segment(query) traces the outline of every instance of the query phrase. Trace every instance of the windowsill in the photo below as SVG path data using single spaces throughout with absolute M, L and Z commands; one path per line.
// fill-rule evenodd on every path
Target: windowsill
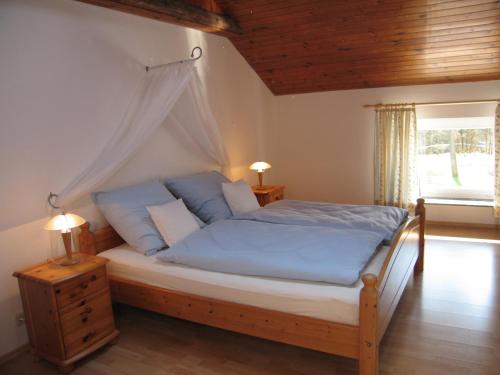
M 443 199 L 425 198 L 425 203 L 432 205 L 444 205 L 463 206 L 486 207 L 494 207 L 494 201 L 478 200 L 471 200 L 449 199 Z

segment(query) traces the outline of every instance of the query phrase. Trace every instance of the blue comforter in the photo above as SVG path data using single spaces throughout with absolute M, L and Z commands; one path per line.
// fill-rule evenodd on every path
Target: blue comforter
M 271 277 L 352 285 L 357 281 L 362 271 L 383 239 L 383 235 L 372 232 L 353 229 L 342 230 L 325 227 L 276 224 L 247 220 L 221 220 L 196 232 L 164 251 L 160 252 L 157 258 L 163 261 L 178 263 L 207 270 L 244 275 Z
M 322 203 L 284 200 L 277 202 L 255 211 L 211 224 L 157 255 L 160 260 L 213 271 L 245 275 L 282 278 L 350 285 L 356 282 L 365 267 L 383 241 L 392 239 L 394 233 L 407 216 L 407 211 L 390 207 L 341 205 Z
M 408 215 L 407 210 L 394 207 L 384 206 L 356 205 L 348 205 L 318 202 L 314 202 L 291 200 L 281 200 L 268 205 L 263 208 L 233 217 L 233 219 L 246 220 L 251 220 L 270 223 L 302 225 L 309 226 L 324 226 L 339 229 L 355 229 L 373 232 L 379 234 L 383 234 L 385 241 L 391 241 L 396 231 Z

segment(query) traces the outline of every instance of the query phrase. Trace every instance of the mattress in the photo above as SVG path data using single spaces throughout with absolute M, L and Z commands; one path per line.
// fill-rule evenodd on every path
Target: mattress
M 361 279 L 350 287 L 321 283 L 294 280 L 245 276 L 208 271 L 160 261 L 154 256 L 146 256 L 133 250 L 129 245 L 125 244 L 98 254 L 109 259 L 108 268 L 109 275 L 143 283 L 149 285 L 206 297 L 273 310 L 298 315 L 306 316 L 324 320 L 352 325 L 359 325 L 359 293 L 363 285 Z M 369 263 L 363 273 L 369 273 L 378 274 L 381 269 L 389 247 L 383 246 Z

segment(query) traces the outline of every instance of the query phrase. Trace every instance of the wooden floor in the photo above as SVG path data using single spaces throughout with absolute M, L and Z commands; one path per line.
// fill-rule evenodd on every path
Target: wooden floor
M 500 240 L 482 240 L 479 234 L 472 239 L 441 237 L 434 231 L 428 240 L 424 274 L 411 281 L 394 316 L 381 347 L 381 374 L 423 374 L 428 375 L 463 374 L 500 375 Z M 356 361 L 236 334 L 122 306 L 116 310 L 121 337 L 117 345 L 103 349 L 79 364 L 73 374 L 129 374 L 139 375 L 241 374 L 340 375 L 358 374 Z M 0 374 L 57 374 L 56 370 L 44 360 L 36 364 L 27 352 L 0 366 Z

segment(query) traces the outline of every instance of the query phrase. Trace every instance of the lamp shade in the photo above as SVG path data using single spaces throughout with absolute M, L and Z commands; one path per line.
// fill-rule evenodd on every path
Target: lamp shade
M 86 220 L 79 216 L 74 214 L 68 213 L 64 213 L 54 217 L 48 221 L 44 227 L 45 230 L 59 230 L 63 232 L 67 232 L 72 228 L 78 227 L 86 222 Z
M 263 172 L 263 171 L 272 167 L 269 163 L 263 161 L 259 161 L 254 163 L 250 166 L 251 171 L 252 170 L 255 170 L 259 172 Z

